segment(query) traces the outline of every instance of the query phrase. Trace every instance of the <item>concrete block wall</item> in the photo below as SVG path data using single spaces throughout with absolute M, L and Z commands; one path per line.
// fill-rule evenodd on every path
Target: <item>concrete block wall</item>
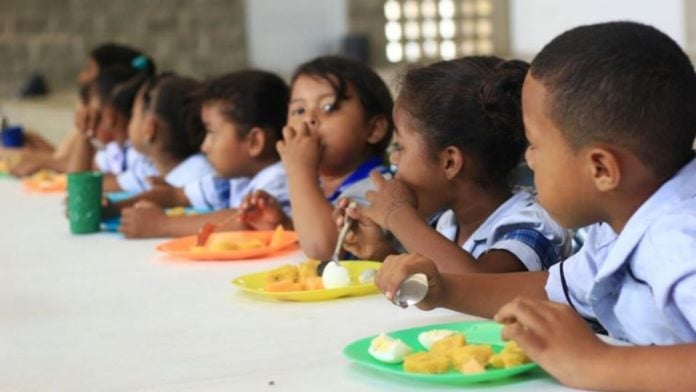
M 174 70 L 184 75 L 205 77 L 245 67 L 247 63 L 244 11 L 245 0 L 0 0 L 0 97 L 16 96 L 23 81 L 34 71 L 43 72 L 53 90 L 74 89 L 75 77 L 90 49 L 103 42 L 113 41 L 138 47 L 153 57 L 161 70 Z

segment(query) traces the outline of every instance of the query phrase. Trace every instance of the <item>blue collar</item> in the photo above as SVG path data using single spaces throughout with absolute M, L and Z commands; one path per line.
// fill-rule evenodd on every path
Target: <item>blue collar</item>
M 387 170 L 387 168 L 383 166 L 383 160 L 379 157 L 373 157 L 360 165 L 351 175 L 347 177 L 328 199 L 328 201 L 332 203 L 336 201 L 345 190 L 351 185 L 368 177 L 371 171 L 381 166 L 384 167 L 379 171 L 383 172 Z

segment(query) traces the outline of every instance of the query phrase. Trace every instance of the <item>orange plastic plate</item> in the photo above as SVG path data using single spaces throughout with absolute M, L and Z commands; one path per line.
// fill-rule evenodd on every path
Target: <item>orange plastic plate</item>
M 177 238 L 158 245 L 155 249 L 166 253 L 170 256 L 192 260 L 241 260 L 257 258 L 267 256 L 295 245 L 297 241 L 297 234 L 293 231 L 283 231 L 280 239 L 275 246 L 267 246 L 258 248 L 237 250 L 191 250 L 197 240 L 195 235 Z M 237 242 L 244 242 L 254 239 L 258 239 L 265 243 L 269 243 L 274 231 L 269 229 L 268 231 L 237 231 L 213 233 L 208 240 L 208 243 L 218 240 L 225 240 L 232 243 Z

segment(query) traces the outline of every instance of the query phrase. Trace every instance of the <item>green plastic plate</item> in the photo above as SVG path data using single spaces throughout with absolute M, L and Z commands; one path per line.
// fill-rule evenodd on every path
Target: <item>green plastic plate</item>
M 368 352 L 371 340 L 377 336 L 371 336 L 353 342 L 344 348 L 343 353 L 349 359 L 363 366 L 387 373 L 396 375 L 413 380 L 431 383 L 450 384 L 464 384 L 503 379 L 534 369 L 539 366 L 535 363 L 530 363 L 506 369 L 486 369 L 484 373 L 470 374 L 464 374 L 455 370 L 442 374 L 429 374 L 409 373 L 404 371 L 401 363 L 397 364 L 387 364 L 374 359 Z M 503 349 L 505 343 L 501 337 L 502 325 L 484 320 L 483 322 L 466 322 L 442 324 L 436 324 L 409 329 L 388 332 L 389 336 L 400 339 L 416 351 L 426 351 L 418 341 L 418 335 L 422 332 L 434 329 L 448 329 L 464 333 L 469 344 L 491 344 L 495 353 Z

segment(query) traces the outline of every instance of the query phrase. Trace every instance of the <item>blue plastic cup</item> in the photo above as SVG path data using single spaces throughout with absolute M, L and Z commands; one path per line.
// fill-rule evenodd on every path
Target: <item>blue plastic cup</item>
M 5 147 L 12 148 L 18 148 L 24 146 L 24 132 L 22 126 L 14 125 L 16 126 L 9 126 L 4 129 L 0 132 L 2 143 Z

